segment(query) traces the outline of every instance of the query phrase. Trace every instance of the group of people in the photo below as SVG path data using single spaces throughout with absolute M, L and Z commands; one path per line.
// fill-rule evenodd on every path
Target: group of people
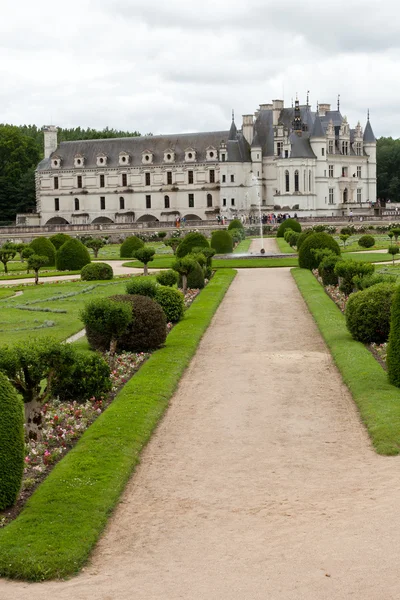
M 261 214 L 261 221 L 263 225 L 269 224 L 273 225 L 278 223 L 279 224 L 290 217 L 289 213 L 280 214 L 271 213 L 269 214 Z M 244 225 L 248 224 L 251 225 L 255 225 L 260 224 L 260 219 L 259 215 L 248 214 L 250 215 L 241 215 L 238 217 Z M 227 217 L 223 215 L 217 215 L 217 221 L 219 225 L 227 225 Z M 293 218 L 297 219 L 297 213 L 295 213 Z
M 177 216 L 175 220 L 175 227 L 179 229 L 181 226 L 184 227 L 186 223 L 186 221 L 185 217 L 183 217 Z

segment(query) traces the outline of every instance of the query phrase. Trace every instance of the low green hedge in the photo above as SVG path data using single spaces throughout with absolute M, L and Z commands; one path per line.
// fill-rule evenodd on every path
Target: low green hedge
M 206 288 L 186 312 L 184 318 L 171 331 L 163 348 L 155 352 L 119 393 L 112 404 L 88 429 L 74 448 L 56 466 L 32 496 L 20 515 L 0 532 L 0 576 L 33 581 L 71 576 L 85 564 L 137 463 L 142 449 L 150 438 L 211 320 L 236 274 L 231 268 L 217 272 Z
M 94 262 L 86 265 L 82 268 L 81 273 L 81 279 L 86 281 L 99 280 L 109 280 L 113 279 L 113 269 L 109 264 L 101 262 Z

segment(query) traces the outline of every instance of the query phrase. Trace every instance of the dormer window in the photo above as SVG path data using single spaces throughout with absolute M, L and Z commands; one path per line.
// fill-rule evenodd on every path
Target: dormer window
M 103 167 L 106 166 L 107 162 L 107 155 L 103 153 L 99 153 L 101 154 L 97 155 L 97 166 Z
M 188 162 L 194 162 L 196 159 L 196 152 L 193 148 L 189 148 L 185 150 L 185 161 Z
M 61 164 L 61 157 L 57 156 L 54 156 L 51 161 L 51 167 L 54 168 L 60 168 Z
M 74 158 L 74 166 L 77 168 L 81 168 L 84 166 L 85 158 L 82 154 L 76 154 Z
M 129 154 L 125 152 L 121 152 L 119 155 L 119 165 L 125 166 L 129 165 L 130 161 L 130 156 Z
M 173 163 L 175 160 L 175 152 L 171 148 L 167 148 L 164 152 L 164 162 L 169 163 Z
M 145 164 L 152 164 L 153 160 L 153 153 L 147 150 L 142 153 L 142 163 Z
M 206 159 L 210 161 L 216 161 L 217 159 L 217 152 L 215 148 L 211 146 L 207 148 L 206 153 Z

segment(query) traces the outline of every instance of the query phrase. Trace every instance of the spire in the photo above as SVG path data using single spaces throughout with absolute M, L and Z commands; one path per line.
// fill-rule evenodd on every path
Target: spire
M 325 133 L 322 124 L 319 114 L 320 113 L 317 113 L 315 119 L 313 129 L 311 133 L 311 137 L 322 138 L 320 137 L 325 137 Z
M 229 134 L 228 140 L 232 141 L 237 139 L 237 130 L 234 119 L 234 110 L 232 110 L 232 121 L 230 129 Z
M 306 104 L 307 106 L 307 110 L 309 107 L 309 96 L 310 92 L 308 89 L 307 94 L 307 100 Z
M 292 124 L 293 130 L 294 131 L 299 135 L 301 135 L 302 131 L 302 120 L 300 107 L 298 98 L 297 100 L 296 98 L 294 110 L 294 115 Z
M 365 128 L 364 133 L 363 139 L 364 143 L 375 143 L 376 141 L 370 122 L 369 117 L 370 117 L 369 110 L 368 108 L 367 119 L 367 123 Z
M 337 109 L 339 113 L 340 111 L 340 94 L 338 94 L 337 105 Z

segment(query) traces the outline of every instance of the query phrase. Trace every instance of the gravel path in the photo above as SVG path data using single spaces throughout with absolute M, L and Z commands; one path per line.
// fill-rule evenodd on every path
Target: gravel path
M 35 584 L 0 581 L 0 600 L 177 600 L 396 600 L 399 596 L 397 544 L 400 537 L 400 459 L 374 455 L 353 403 L 308 312 L 288 269 L 240 269 L 174 396 L 166 416 L 144 452 L 140 468 L 132 478 L 88 566 L 81 575 L 66 582 Z

